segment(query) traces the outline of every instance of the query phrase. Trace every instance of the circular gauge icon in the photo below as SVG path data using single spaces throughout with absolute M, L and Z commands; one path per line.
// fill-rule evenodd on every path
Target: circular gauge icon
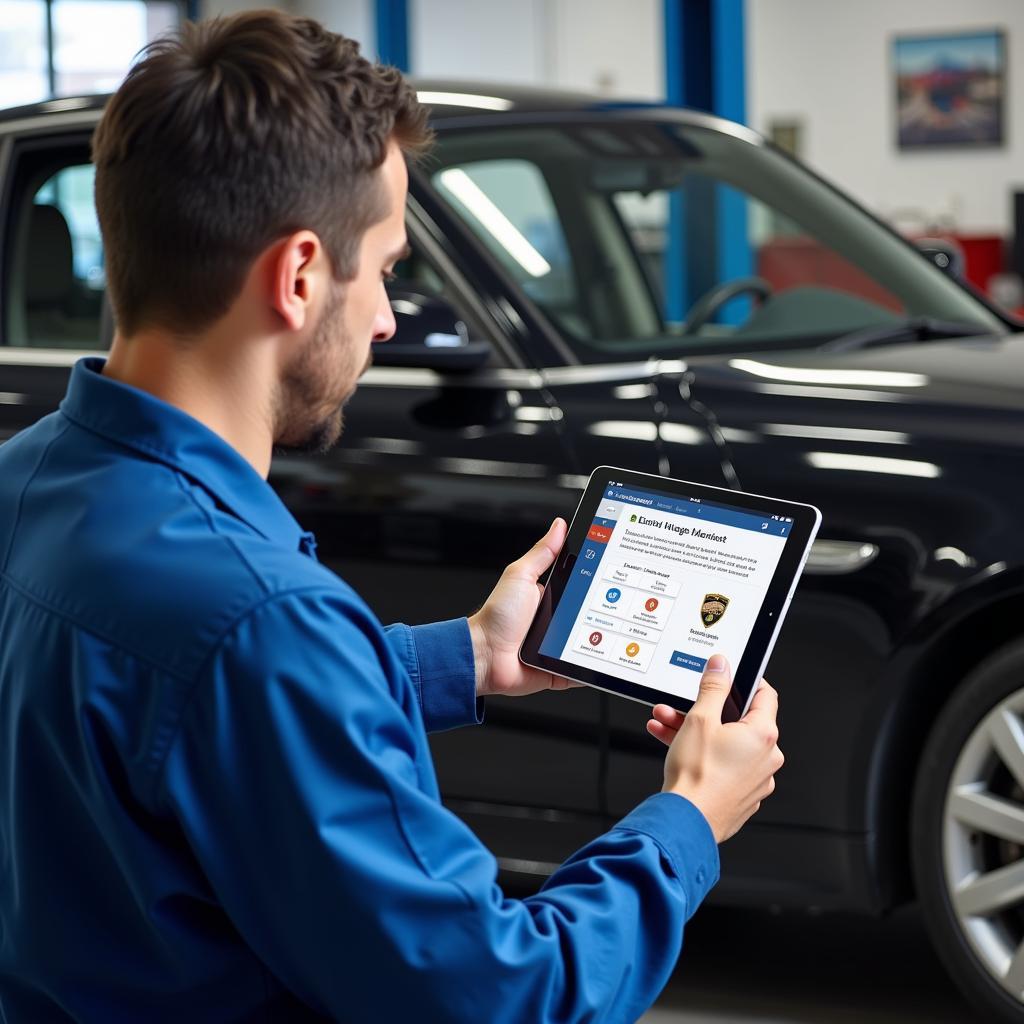
M 601 642 L 603 638 L 603 634 L 599 631 L 595 631 L 589 635 L 589 643 L 593 646 L 598 646 Z
M 645 607 L 646 611 L 650 612 L 654 612 L 659 606 L 659 602 L 657 598 L 651 597 L 645 603 Z
M 628 657 L 633 658 L 639 653 L 640 648 L 638 644 L 633 641 L 626 646 L 626 653 Z

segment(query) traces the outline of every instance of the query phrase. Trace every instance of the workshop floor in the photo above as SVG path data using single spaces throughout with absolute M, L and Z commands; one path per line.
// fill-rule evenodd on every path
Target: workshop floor
M 641 1019 L 643 1024 L 910 1024 L 973 1024 L 984 1020 L 984 1013 L 972 1010 L 949 979 L 931 947 L 916 908 L 907 908 L 884 920 L 843 915 L 805 916 L 708 907 L 700 911 L 688 929 L 680 963 L 657 1005 Z

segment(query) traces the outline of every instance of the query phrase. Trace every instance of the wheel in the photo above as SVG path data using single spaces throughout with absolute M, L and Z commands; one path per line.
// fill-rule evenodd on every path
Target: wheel
M 1024 641 L 1003 648 L 981 664 L 966 678 L 936 721 L 922 757 L 915 786 L 911 828 L 913 867 L 922 912 L 936 950 L 954 979 L 975 1007 L 986 1010 L 986 1020 L 1024 1023 Z

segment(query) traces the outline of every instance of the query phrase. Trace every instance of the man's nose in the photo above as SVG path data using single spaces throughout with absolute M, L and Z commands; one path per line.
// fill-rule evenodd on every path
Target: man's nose
M 373 342 L 380 342 L 386 341 L 395 335 L 396 328 L 396 320 L 386 291 L 382 288 L 383 295 L 373 324 Z

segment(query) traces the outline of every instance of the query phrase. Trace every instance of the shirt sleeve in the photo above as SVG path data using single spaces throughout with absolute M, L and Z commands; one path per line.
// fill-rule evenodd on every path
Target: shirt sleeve
M 252 612 L 232 632 L 196 689 L 164 764 L 163 799 L 178 821 L 219 903 L 247 944 L 290 990 L 316 1010 L 339 1020 L 421 1020 L 505 1024 L 636 1020 L 664 986 L 680 952 L 684 924 L 717 878 L 719 857 L 709 827 L 695 807 L 677 795 L 657 794 L 558 868 L 539 893 L 524 900 L 507 899 L 498 887 L 496 861 L 461 821 L 441 805 L 412 686 L 379 627 L 357 621 L 334 594 L 277 598 Z
M 431 733 L 465 725 L 483 723 L 484 701 L 476 696 L 475 664 L 467 619 L 459 619 L 411 627 L 400 623 L 385 628 L 386 636 L 405 667 L 416 689 L 426 730 Z

